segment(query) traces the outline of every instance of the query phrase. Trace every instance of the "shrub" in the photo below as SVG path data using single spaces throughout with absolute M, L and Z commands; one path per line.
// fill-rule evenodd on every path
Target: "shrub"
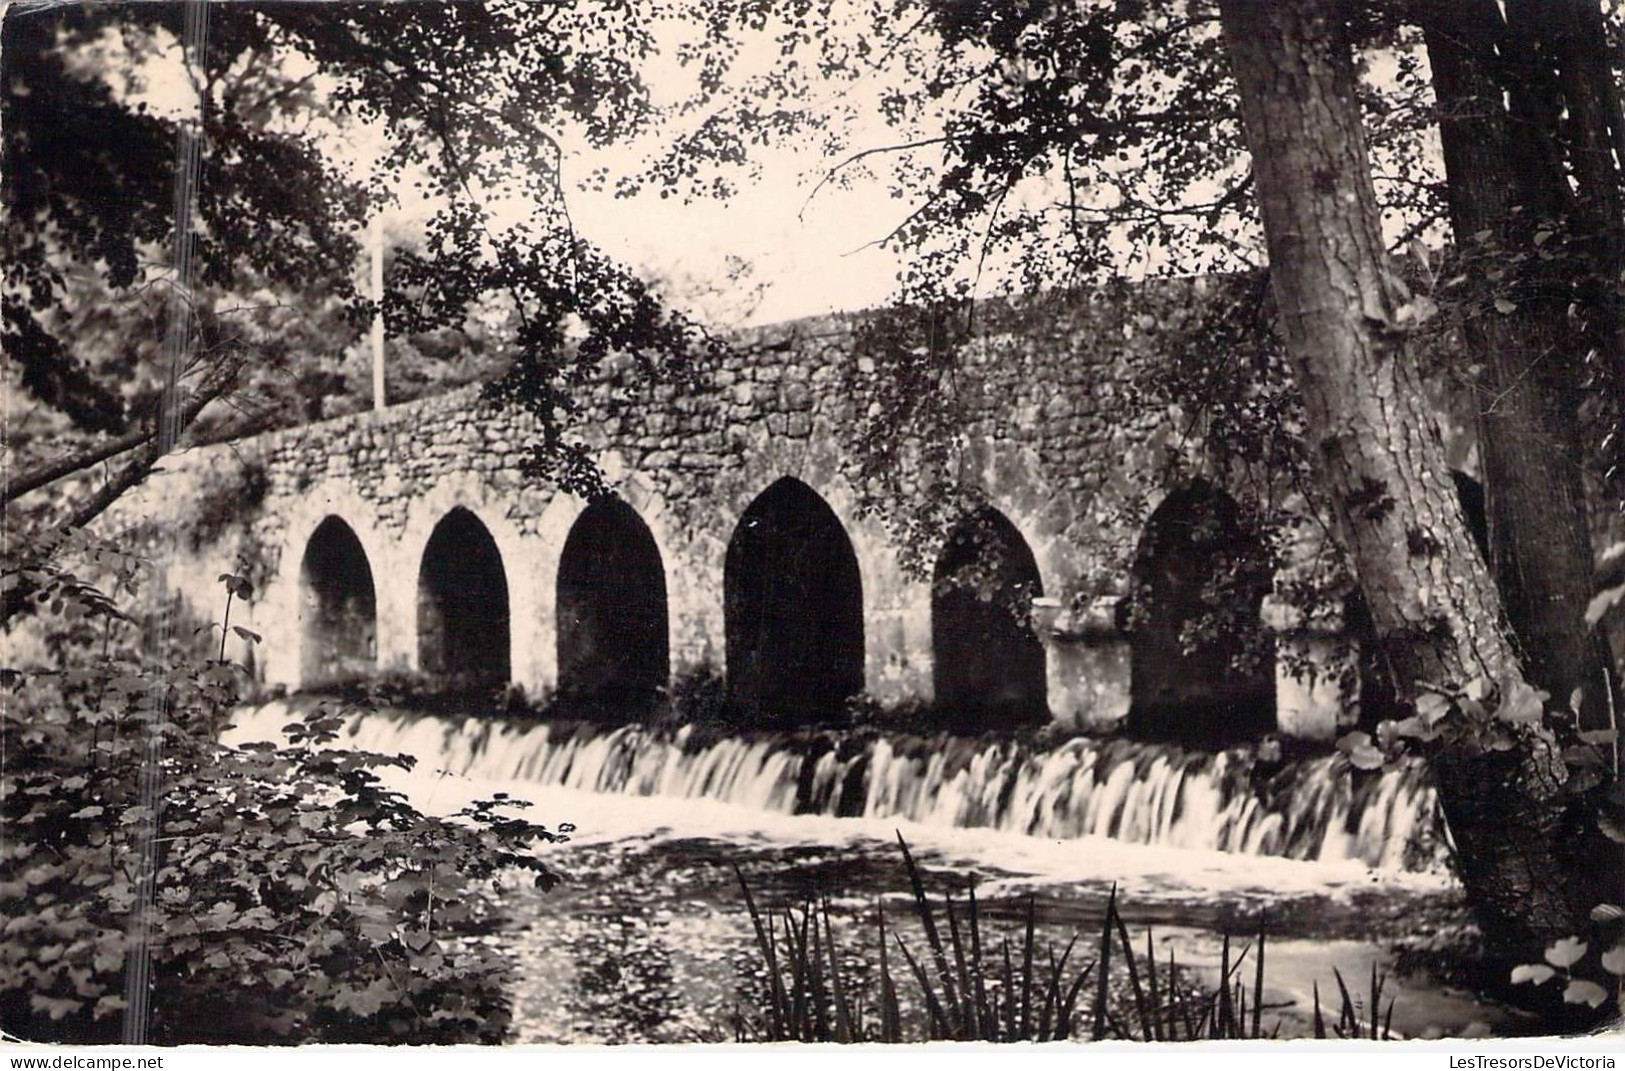
M 656 711 L 656 721 L 675 725 L 690 724 L 731 724 L 731 718 L 727 699 L 726 684 L 722 674 L 709 664 L 704 664 L 676 675 L 664 693 Z
M 460 682 L 414 671 L 386 670 L 365 678 L 331 681 L 303 689 L 306 693 L 326 696 L 349 705 L 369 707 L 391 707 L 450 720 L 498 716 L 517 723 L 529 723 L 553 719 L 558 713 L 556 697 L 550 694 L 534 699 L 520 685 Z
M 906 735 L 931 736 L 944 732 L 951 722 L 929 702 L 916 698 L 890 703 L 884 702 L 867 693 L 862 693 L 848 700 L 846 710 L 853 730 Z
M 106 600 L 89 605 L 96 649 L 80 644 L 72 660 L 43 671 L 8 673 L 9 696 L 0 708 L 5 764 L 0 779 L 0 918 L 0 1026 L 29 1039 L 88 1042 L 116 1040 L 125 1003 L 123 980 L 133 913 L 142 899 L 142 829 L 156 831 L 150 916 L 150 1040 L 157 1042 L 493 1042 L 507 1033 L 509 960 L 486 938 L 498 920 L 489 890 L 502 876 L 523 872 L 544 888 L 556 879 L 528 850 L 536 842 L 560 839 L 547 828 L 503 814 L 507 800 L 480 801 L 449 819 L 427 817 L 382 783 L 380 770 L 411 767 L 414 759 L 330 747 L 346 717 L 337 705 L 318 706 L 287 727 L 287 744 L 222 745 L 217 741 L 245 678 L 239 667 L 223 660 L 163 665 L 135 648 L 136 630 Z M 142 807 L 141 769 L 156 760 L 161 782 L 157 808 Z M 56 613 L 84 615 L 87 605 L 65 598 Z M 235 596 L 252 594 L 240 577 L 222 577 Z

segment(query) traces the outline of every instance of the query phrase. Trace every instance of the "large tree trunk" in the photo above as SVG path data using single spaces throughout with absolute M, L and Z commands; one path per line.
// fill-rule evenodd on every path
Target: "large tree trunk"
M 1480 677 L 1505 691 L 1523 680 L 1521 666 L 1503 626 L 1494 584 L 1470 540 L 1452 489 L 1440 437 L 1395 319 L 1400 297 L 1388 272 L 1356 95 L 1351 56 L 1338 0 L 1220 0 L 1224 36 L 1238 88 L 1267 241 L 1280 330 L 1302 394 L 1312 453 L 1380 641 L 1401 685 L 1461 686 Z M 1460 874 L 1494 956 L 1511 962 L 1538 962 L 1547 942 L 1584 931 L 1600 885 L 1617 875 L 1618 848 L 1601 837 L 1579 793 L 1590 785 L 1568 768 L 1549 730 L 1519 729 L 1508 751 L 1486 751 L 1461 738 L 1432 757 L 1436 784 L 1457 846 Z M 1454 731 L 1492 735 L 1491 712 L 1462 710 L 1448 719 Z
M 1582 249 L 1545 261 L 1536 234 L 1560 235 L 1567 212 L 1566 179 L 1552 138 L 1531 138 L 1532 121 L 1514 121 L 1503 105 L 1503 87 L 1496 77 L 1497 44 L 1529 47 L 1527 39 L 1511 39 L 1494 0 L 1433 0 L 1421 12 L 1438 105 L 1452 225 L 1459 249 L 1494 260 L 1505 275 L 1493 283 L 1482 269 L 1467 273 L 1476 284 L 1464 326 L 1466 341 L 1482 372 L 1478 382 L 1478 437 L 1486 493 L 1490 551 L 1495 578 L 1531 682 L 1563 702 L 1581 688 L 1585 729 L 1608 728 L 1612 684 L 1600 635 L 1588 628 L 1583 615 L 1592 592 L 1590 514 L 1583 478 L 1585 455 L 1576 432 L 1584 385 L 1583 340 L 1575 337 L 1569 314 L 1573 257 L 1589 260 Z M 1555 80 L 1530 77 L 1519 85 L 1525 117 L 1557 111 Z M 1504 254 L 1515 249 L 1529 254 L 1520 265 Z M 1499 312 L 1496 299 L 1515 307 Z M 1538 67 L 1531 56 L 1520 68 Z

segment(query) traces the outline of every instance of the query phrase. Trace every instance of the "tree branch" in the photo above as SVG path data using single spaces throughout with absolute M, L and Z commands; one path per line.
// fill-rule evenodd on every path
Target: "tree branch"
M 152 427 L 144 427 L 114 439 L 100 443 L 74 454 L 44 463 L 16 478 L 0 485 L 0 509 L 30 492 L 126 452 L 149 441 L 155 435 Z
M 150 429 L 144 433 L 145 443 L 138 456 L 123 467 L 56 527 L 59 531 L 70 532 L 83 528 L 100 515 L 122 495 L 145 479 L 161 457 L 156 436 Z M 207 405 L 233 388 L 244 362 L 240 356 L 233 356 L 215 365 L 177 413 L 179 430 L 184 431 L 193 423 Z M 33 586 L 23 581 L 8 588 L 0 599 L 0 627 L 8 624 L 16 613 L 32 603 Z M 26 554 L 16 570 L 43 565 L 42 555 Z
M 828 169 L 807 196 L 798 215 L 798 219 L 803 219 L 807 207 L 824 186 L 831 182 L 841 170 L 866 158 L 875 155 L 903 152 L 932 145 L 945 143 L 948 139 L 945 135 L 899 144 L 872 147 L 852 153 Z

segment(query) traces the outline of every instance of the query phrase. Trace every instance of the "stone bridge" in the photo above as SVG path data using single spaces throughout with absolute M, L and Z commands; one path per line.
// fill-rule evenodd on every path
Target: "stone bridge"
M 264 682 L 294 688 L 395 673 L 636 707 L 673 679 L 708 667 L 724 675 L 730 701 L 772 726 L 828 717 L 858 692 L 884 703 L 923 700 L 955 729 L 1046 718 L 1096 730 L 1135 724 L 1155 735 L 1209 738 L 1271 730 L 1326 738 L 1357 716 L 1353 677 L 1333 630 L 1306 628 L 1272 598 L 1272 559 L 1299 573 L 1318 568 L 1312 551 L 1289 547 L 1274 559 L 1242 529 L 1228 474 L 1203 470 L 1188 419 L 1123 403 L 1138 370 L 1159 357 L 1155 323 L 1188 313 L 1204 285 L 1189 281 L 1129 300 L 1077 294 L 1030 301 L 975 341 L 953 387 L 960 423 L 945 456 L 961 489 L 935 531 L 875 498 L 858 444 L 881 405 L 875 360 L 854 348 L 855 318 L 814 319 L 750 332 L 732 354 L 687 383 L 647 382 L 628 364 L 607 369 L 579 426 L 616 494 L 591 503 L 524 473 L 536 423 L 518 407 L 483 403 L 473 389 L 191 451 L 171 459 L 122 513 L 176 525 L 184 554 L 169 579 L 200 615 L 219 617 L 221 571 L 243 572 L 258 590 L 235 618 L 265 636 L 252 658 Z M 1194 647 L 1187 625 L 1218 591 L 1229 605 L 1229 628 Z M 1160 483 L 1170 450 L 1191 460 L 1172 487 Z M 904 497 L 921 490 L 910 471 L 892 472 Z

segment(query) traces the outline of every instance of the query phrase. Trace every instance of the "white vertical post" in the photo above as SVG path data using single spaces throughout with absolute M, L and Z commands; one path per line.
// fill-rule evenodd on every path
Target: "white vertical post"
M 371 329 L 373 407 L 375 411 L 382 411 L 386 405 L 385 364 L 385 328 L 382 306 L 384 295 L 384 260 L 384 231 L 381 214 L 375 214 L 370 222 L 371 270 L 371 294 L 377 306 Z

